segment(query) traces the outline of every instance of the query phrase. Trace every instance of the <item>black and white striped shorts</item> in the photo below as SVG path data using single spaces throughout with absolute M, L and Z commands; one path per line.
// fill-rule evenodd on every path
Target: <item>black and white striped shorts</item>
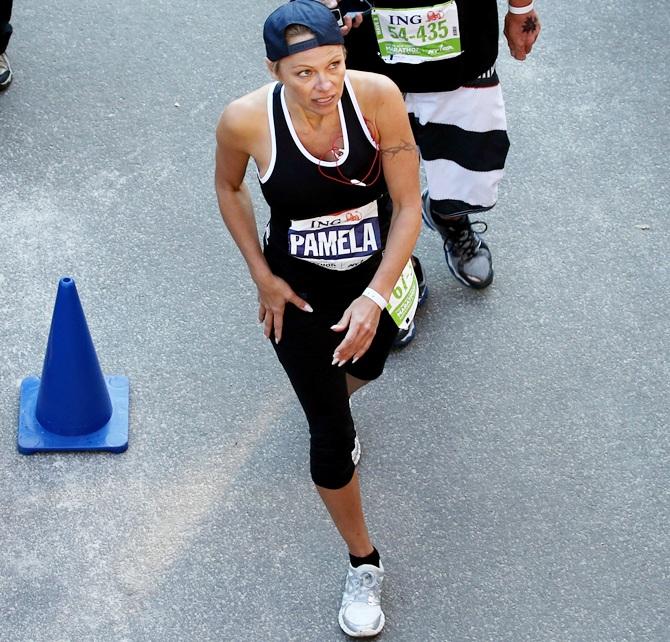
M 509 144 L 504 103 L 500 83 L 494 67 L 474 81 L 453 91 L 429 93 L 407 93 L 405 99 L 415 137 L 421 153 L 433 208 L 447 215 L 490 210 L 497 201 L 498 187 L 503 175 Z

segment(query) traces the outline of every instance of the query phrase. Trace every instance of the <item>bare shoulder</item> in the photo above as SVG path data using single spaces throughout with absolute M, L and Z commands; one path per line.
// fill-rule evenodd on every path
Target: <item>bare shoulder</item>
M 233 101 L 225 107 L 219 119 L 216 130 L 217 141 L 221 144 L 225 144 L 239 148 L 248 144 L 253 145 L 258 138 L 264 136 L 267 128 L 267 96 L 272 84 L 268 84 Z
M 396 84 L 389 78 L 383 75 L 374 73 L 354 70 L 348 70 L 347 74 L 357 98 L 362 107 L 367 106 L 373 107 L 383 102 L 402 100 L 402 95 Z

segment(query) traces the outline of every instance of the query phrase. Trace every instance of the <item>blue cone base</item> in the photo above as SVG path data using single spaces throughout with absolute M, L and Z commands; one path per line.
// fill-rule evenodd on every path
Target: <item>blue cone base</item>
M 40 378 L 32 376 L 24 379 L 21 384 L 18 438 L 18 449 L 21 454 L 32 454 L 38 452 L 63 451 L 104 451 L 118 453 L 124 452 L 128 446 L 129 406 L 129 379 L 124 376 L 104 376 L 113 409 L 112 415 L 108 423 L 96 431 L 88 434 L 71 436 L 57 434 L 44 429 L 36 418 L 36 406 L 40 383 Z

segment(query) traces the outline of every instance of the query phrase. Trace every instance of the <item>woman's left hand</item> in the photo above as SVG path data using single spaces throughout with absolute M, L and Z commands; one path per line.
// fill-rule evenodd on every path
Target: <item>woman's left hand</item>
M 375 336 L 381 313 L 379 306 L 367 297 L 361 296 L 354 300 L 344 312 L 339 322 L 330 328 L 336 332 L 342 332 L 349 328 L 343 340 L 336 348 L 333 355 L 333 365 L 341 366 L 351 358 L 353 364 L 363 356 L 370 346 Z

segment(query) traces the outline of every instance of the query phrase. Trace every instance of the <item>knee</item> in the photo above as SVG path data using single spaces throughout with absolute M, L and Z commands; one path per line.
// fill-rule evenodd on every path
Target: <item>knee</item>
M 312 479 L 316 485 L 329 489 L 339 489 L 348 484 L 352 477 L 355 469 L 353 458 L 353 453 L 355 442 L 355 432 L 352 419 L 348 417 L 330 418 L 324 417 L 310 423 L 310 470 Z

